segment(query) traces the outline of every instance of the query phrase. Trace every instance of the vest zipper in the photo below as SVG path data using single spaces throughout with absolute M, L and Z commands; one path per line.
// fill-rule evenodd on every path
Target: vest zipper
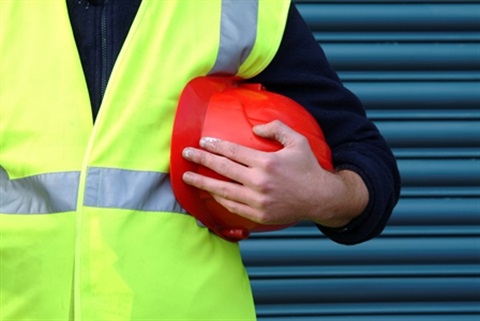
M 100 95 L 100 106 L 103 99 L 106 89 L 108 81 L 109 75 L 108 69 L 107 44 L 108 39 L 107 38 L 107 4 L 108 0 L 106 0 L 102 6 L 100 26 L 101 46 L 100 53 L 101 57 L 100 90 L 101 97 Z

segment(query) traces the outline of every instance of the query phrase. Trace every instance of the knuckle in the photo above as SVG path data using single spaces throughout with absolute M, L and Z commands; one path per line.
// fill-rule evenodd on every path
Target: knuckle
M 268 173 L 273 172 L 275 172 L 278 166 L 278 163 L 273 154 L 267 154 L 261 159 L 260 164 L 262 165 L 260 165 L 263 170 Z
M 206 165 L 208 162 L 207 154 L 202 151 L 198 151 L 192 155 L 192 159 L 197 163 L 202 165 Z
M 272 221 L 270 217 L 267 212 L 262 211 L 258 211 L 256 215 L 256 219 L 257 223 L 258 223 L 262 224 L 267 225 L 272 223 Z
M 303 136 L 305 135 L 298 134 L 297 137 L 298 142 L 301 144 L 305 144 L 305 145 L 309 144 L 309 142 L 307 138 L 308 137 Z
M 240 207 L 235 203 L 232 202 L 226 205 L 225 206 L 228 211 L 234 214 L 240 214 Z
M 232 196 L 231 197 L 231 192 L 227 185 L 223 185 L 219 187 L 218 194 L 220 197 L 225 199 L 230 200 Z
M 271 124 L 274 128 L 278 128 L 278 127 L 282 126 L 283 123 L 280 120 L 276 119 L 272 121 Z
M 265 193 L 269 191 L 270 190 L 269 186 L 268 181 L 263 175 L 256 175 L 256 176 L 252 178 L 252 182 L 251 183 L 255 190 L 261 193 Z
M 272 202 L 271 198 L 265 195 L 259 198 L 258 201 L 257 205 L 259 209 L 262 213 L 266 211 L 270 208 L 271 208 L 273 202 Z
M 236 159 L 237 156 L 239 151 L 238 150 L 238 145 L 232 144 L 228 144 L 226 148 L 227 152 L 227 155 L 229 158 Z
M 224 158 L 223 158 L 219 161 L 218 168 L 218 173 L 224 175 L 224 176 L 228 176 L 228 175 L 231 170 L 231 164 Z

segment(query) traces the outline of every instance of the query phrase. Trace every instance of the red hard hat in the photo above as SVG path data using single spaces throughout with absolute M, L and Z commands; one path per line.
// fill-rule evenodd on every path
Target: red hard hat
M 251 232 L 271 231 L 285 228 L 291 225 L 265 225 L 254 222 L 230 212 L 212 198 L 210 194 L 184 183 L 181 176 L 187 171 L 195 172 L 218 179 L 229 180 L 207 168 L 185 160 L 182 156 L 183 149 L 187 147 L 199 147 L 200 137 L 213 137 L 232 142 L 263 151 L 277 151 L 283 147 L 279 142 L 256 136 L 252 130 L 253 126 L 279 120 L 306 137 L 321 166 L 327 170 L 332 170 L 331 153 L 320 128 L 315 119 L 300 105 L 287 97 L 267 91 L 260 84 L 244 84 L 238 78 L 222 77 L 198 77 L 188 83 L 181 94 L 173 128 L 171 148 L 171 181 L 174 194 L 182 207 L 218 235 L 230 241 L 237 241 L 247 238 Z

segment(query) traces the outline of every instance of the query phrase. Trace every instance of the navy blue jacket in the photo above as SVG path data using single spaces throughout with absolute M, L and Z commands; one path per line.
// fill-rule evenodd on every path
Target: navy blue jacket
M 399 198 L 400 186 L 400 179 L 396 162 L 390 149 L 373 123 L 367 119 L 364 108 L 356 96 L 346 89 L 328 62 L 323 51 L 293 4 L 289 13 L 286 29 L 280 48 L 271 64 L 260 74 L 248 81 L 262 83 L 267 89 L 287 96 L 302 104 L 318 121 L 332 150 L 333 161 L 336 168 L 353 170 L 362 177 L 369 191 L 370 200 L 365 212 L 344 228 L 336 229 L 318 226 L 321 231 L 333 241 L 344 244 L 356 244 L 370 239 L 378 235 L 384 228 Z M 97 114 L 111 70 L 139 6 L 141 0 L 67 0 L 71 22 L 83 66 L 91 100 L 93 119 Z

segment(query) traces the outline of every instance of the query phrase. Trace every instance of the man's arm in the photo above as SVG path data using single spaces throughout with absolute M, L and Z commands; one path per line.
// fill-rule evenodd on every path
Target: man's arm
M 368 203 L 363 213 L 341 228 L 330 228 L 326 226 L 318 225 L 322 232 L 335 241 L 344 244 L 354 244 L 373 238 L 383 230 L 398 200 L 400 191 L 400 176 L 395 158 L 380 132 L 366 117 L 364 108 L 358 98 L 343 86 L 337 75 L 328 62 L 323 51 L 314 38 L 308 27 L 294 6 L 292 5 L 282 43 L 273 61 L 262 73 L 248 81 L 261 83 L 269 90 L 288 96 L 303 105 L 318 121 L 332 150 L 333 161 L 336 171 L 348 170 L 356 173 L 360 177 L 367 188 L 369 196 Z
M 193 173 L 185 173 L 184 178 L 186 183 L 209 191 L 215 199 L 232 212 L 263 224 L 284 224 L 308 220 L 314 221 L 323 233 L 336 242 L 347 244 L 359 243 L 375 237 L 382 231 L 398 199 L 400 183 L 396 162 L 389 148 L 375 126 L 366 117 L 364 109 L 357 97 L 345 88 L 327 61 L 323 52 L 294 7 L 292 7 L 281 47 L 271 64 L 260 75 L 248 81 L 261 83 L 269 90 L 288 96 L 301 104 L 317 119 L 331 148 L 335 172 L 328 172 L 320 167 L 305 138 L 279 122 L 274 122 L 253 128 L 257 135 L 277 140 L 285 147 L 276 153 L 265 153 L 213 138 L 202 139 L 202 149 L 187 149 L 183 155 L 191 161 L 204 165 L 241 184 L 215 180 Z

